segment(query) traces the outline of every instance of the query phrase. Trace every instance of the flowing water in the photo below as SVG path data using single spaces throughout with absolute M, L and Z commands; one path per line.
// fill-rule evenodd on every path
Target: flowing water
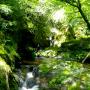
M 42 64 L 41 62 L 39 66 L 39 71 L 38 69 L 38 65 L 24 65 L 23 64 L 22 69 L 18 69 L 19 83 L 20 81 L 19 86 L 19 90 L 90 90 L 90 64 L 86 65 L 88 64 L 82 64 L 78 62 L 72 61 L 67 61 L 55 58 L 45 58 L 45 60 L 42 60 Z
M 26 67 L 26 74 L 24 79 L 22 75 L 21 76 L 22 73 L 20 69 L 18 70 L 19 78 L 19 83 L 20 81 L 19 86 L 19 90 L 39 90 L 39 86 L 38 79 L 39 81 L 38 72 L 38 67 L 37 66 L 33 66 L 28 65 L 24 66 Z

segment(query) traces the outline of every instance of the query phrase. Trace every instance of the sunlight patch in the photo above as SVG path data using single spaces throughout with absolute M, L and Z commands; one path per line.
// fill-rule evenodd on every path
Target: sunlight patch
M 0 57 L 0 73 L 2 73 L 2 74 L 6 72 L 9 73 L 11 70 L 9 66 L 10 65 L 6 65 L 8 64 L 4 61 L 5 60 Z
M 47 0 L 39 0 L 40 3 L 44 4 L 46 1 Z
M 53 33 L 54 33 L 58 34 L 59 32 L 56 28 L 52 28 L 51 31 Z
M 62 9 L 58 10 L 52 14 L 53 21 L 54 19 L 56 22 L 61 21 L 65 18 L 65 11 L 62 7 Z

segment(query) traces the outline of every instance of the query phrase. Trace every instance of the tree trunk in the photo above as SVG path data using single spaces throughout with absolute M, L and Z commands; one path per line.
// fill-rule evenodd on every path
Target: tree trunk
M 6 72 L 6 84 L 7 90 L 10 90 L 9 86 L 8 75 Z
M 90 30 L 90 25 L 89 21 L 81 8 L 81 4 L 79 0 L 78 1 L 78 6 L 77 7 L 83 19 L 86 23 L 89 30 Z

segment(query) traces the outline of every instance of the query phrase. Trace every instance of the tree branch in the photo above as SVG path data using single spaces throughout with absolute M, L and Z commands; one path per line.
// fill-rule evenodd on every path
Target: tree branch
M 78 6 L 72 3 L 68 2 L 65 2 L 72 6 L 77 7 L 78 7 Z
M 82 61 L 82 63 L 84 63 L 90 54 L 90 51 Z
M 81 7 L 81 4 L 79 0 L 78 1 L 78 7 L 77 7 L 83 19 L 86 23 L 89 30 L 90 30 L 90 24 L 88 19 L 84 13 Z
M 65 2 L 72 6 L 77 7 L 77 8 L 79 11 L 79 12 L 81 15 L 86 24 L 88 29 L 90 30 L 90 25 L 89 21 L 87 17 L 83 11 L 81 7 L 82 7 L 80 1 L 81 0 L 79 0 L 75 3 L 77 3 L 77 5 L 74 4 L 69 1 L 64 0 L 66 1 Z

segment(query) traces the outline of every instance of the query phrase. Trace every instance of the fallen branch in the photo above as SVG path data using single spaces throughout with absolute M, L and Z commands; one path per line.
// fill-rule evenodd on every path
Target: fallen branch
M 90 51 L 82 61 L 82 63 L 84 63 L 90 54 Z

